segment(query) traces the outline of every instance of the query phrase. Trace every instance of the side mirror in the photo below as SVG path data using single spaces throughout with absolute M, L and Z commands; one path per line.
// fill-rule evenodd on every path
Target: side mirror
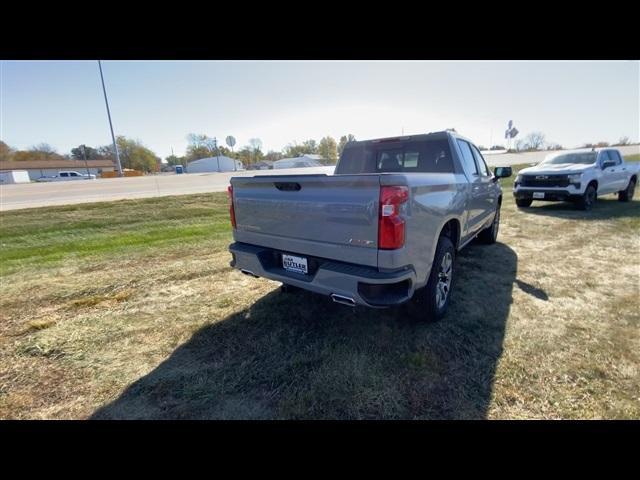
M 495 178 L 497 179 L 502 178 L 506 178 L 512 176 L 512 168 L 510 167 L 495 167 L 494 172 Z
M 616 162 L 611 160 L 607 160 L 603 162 L 602 167 L 603 170 L 609 167 L 615 166 L 616 164 Z

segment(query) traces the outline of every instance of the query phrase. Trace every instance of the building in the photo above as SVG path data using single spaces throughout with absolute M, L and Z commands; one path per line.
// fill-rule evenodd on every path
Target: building
M 219 171 L 224 172 L 231 171 L 244 170 L 244 166 L 242 162 L 225 156 L 220 155 L 219 157 L 211 157 L 195 160 L 188 163 L 186 169 L 187 173 L 217 172 Z
M 294 168 L 314 167 L 318 167 L 323 166 L 322 161 L 321 163 L 322 158 L 320 155 L 310 154 L 306 154 L 295 158 L 287 158 L 279 160 L 273 162 L 273 169 Z
M 30 183 L 30 178 L 28 172 L 25 170 L 10 170 L 8 171 L 0 171 L 0 184 Z
M 16 170 L 27 171 L 29 176 L 30 180 L 36 180 L 43 176 L 51 176 L 56 175 L 61 171 L 73 170 L 83 174 L 89 173 L 98 176 L 103 172 L 111 172 L 115 171 L 115 166 L 112 160 L 80 160 L 36 160 L 14 161 L 0 161 L 0 172 L 6 172 Z

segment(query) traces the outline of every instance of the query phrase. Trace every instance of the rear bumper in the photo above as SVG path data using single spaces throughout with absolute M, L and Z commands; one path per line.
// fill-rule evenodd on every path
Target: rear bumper
M 415 290 L 416 278 L 415 272 L 409 268 L 391 272 L 380 272 L 374 268 L 303 255 L 308 259 L 309 274 L 305 275 L 290 272 L 282 268 L 281 253 L 297 254 L 293 252 L 285 251 L 236 242 L 228 246 L 232 256 L 231 266 L 245 273 L 278 281 L 317 293 L 329 296 L 333 294 L 352 299 L 357 304 L 373 307 L 387 307 L 404 303 L 411 298 Z

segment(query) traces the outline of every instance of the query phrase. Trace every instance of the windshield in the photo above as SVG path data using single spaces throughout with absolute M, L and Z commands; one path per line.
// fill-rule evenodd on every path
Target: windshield
M 405 172 L 436 173 L 450 173 L 454 171 L 449 145 L 447 139 L 430 139 L 417 141 L 405 141 L 382 143 L 364 142 L 351 147 L 345 148 L 334 174 L 351 174 Z
M 569 153 L 563 154 L 545 159 L 541 164 L 592 164 L 596 162 L 597 152 L 582 152 L 578 153 Z

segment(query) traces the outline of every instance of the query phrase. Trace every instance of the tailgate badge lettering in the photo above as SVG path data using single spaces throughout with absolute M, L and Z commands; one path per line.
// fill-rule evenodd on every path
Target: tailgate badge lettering
M 353 245 L 364 246 L 370 246 L 374 245 L 374 241 L 370 240 L 358 239 L 351 238 L 350 240 L 349 238 L 349 243 Z

